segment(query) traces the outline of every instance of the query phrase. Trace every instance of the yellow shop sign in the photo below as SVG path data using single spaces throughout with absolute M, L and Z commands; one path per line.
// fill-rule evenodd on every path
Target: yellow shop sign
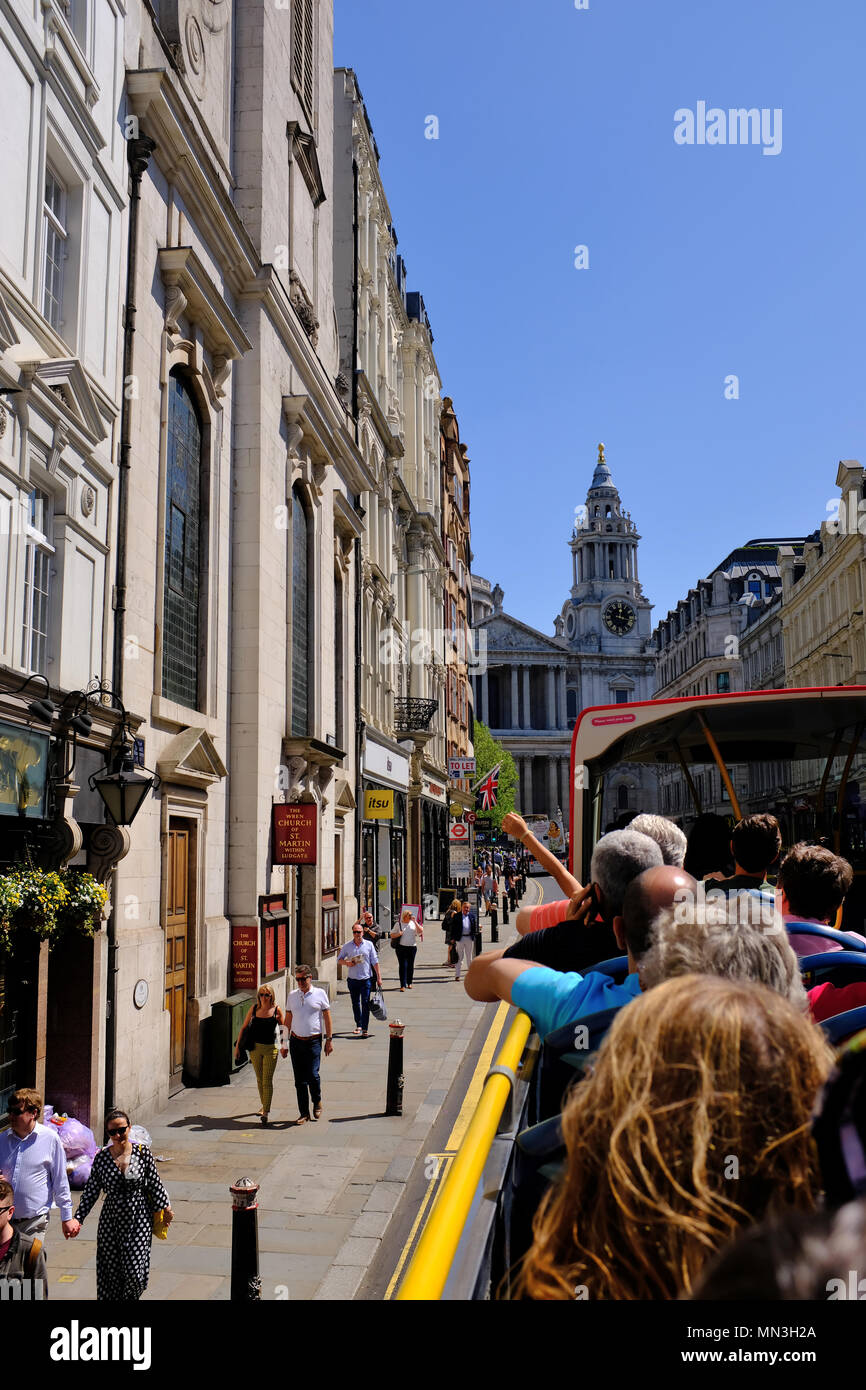
M 394 819 L 394 792 L 381 790 L 366 790 L 364 796 L 364 819 Z

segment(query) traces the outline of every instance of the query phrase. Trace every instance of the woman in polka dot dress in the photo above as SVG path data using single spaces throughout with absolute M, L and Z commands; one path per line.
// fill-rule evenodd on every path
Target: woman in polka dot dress
M 147 1287 L 150 1262 L 153 1213 L 164 1208 L 166 1225 L 173 1219 L 170 1200 L 157 1171 L 153 1155 L 146 1146 L 131 1143 L 129 1139 L 130 1119 L 121 1109 L 111 1109 L 106 1116 L 105 1127 L 111 1142 L 97 1154 L 76 1215 L 76 1220 L 83 1222 L 102 1191 L 105 1195 L 97 1232 L 97 1300 L 137 1301 Z

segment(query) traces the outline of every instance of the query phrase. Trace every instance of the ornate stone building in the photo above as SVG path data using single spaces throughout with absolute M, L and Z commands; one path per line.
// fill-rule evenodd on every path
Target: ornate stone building
M 572 588 L 555 621 L 553 638 L 544 635 L 503 611 L 503 590 L 496 584 L 485 603 L 484 582 L 474 576 L 475 629 L 486 639 L 487 673 L 476 678 L 476 713 L 515 758 L 520 776 L 519 802 L 524 813 L 566 814 L 569 801 L 570 732 L 580 711 L 588 706 L 626 703 L 651 697 L 655 664 L 650 637 L 650 606 L 638 579 L 637 550 L 640 537 L 628 512 L 624 511 L 600 444 L 596 469 L 569 543 L 572 556 Z M 608 780 L 609 798 L 602 815 L 607 823 L 626 810 L 655 810 L 656 789 L 652 775 L 643 769 L 621 767 L 613 770 Z
M 359 841 L 359 895 L 385 929 L 405 901 L 420 902 L 441 881 L 447 865 L 447 791 L 444 706 L 446 671 L 442 617 L 445 559 L 443 540 L 439 420 L 442 403 L 429 321 L 421 294 L 410 290 L 379 168 L 379 154 L 354 71 L 339 68 L 335 74 L 335 291 L 340 340 L 340 373 L 355 421 L 357 444 L 371 480 L 358 499 L 364 521 L 361 605 L 359 737 L 362 794 L 384 792 L 387 815 L 363 815 Z
M 447 564 L 443 623 L 446 647 L 446 680 L 445 703 L 447 757 L 471 757 L 473 753 L 472 735 L 473 697 L 470 672 L 475 663 L 472 645 L 472 622 L 470 522 L 470 474 L 467 446 L 460 441 L 459 426 L 451 399 L 445 397 L 441 419 L 442 499 L 442 525 Z M 450 782 L 450 798 L 453 803 L 471 810 L 475 805 L 471 778 Z

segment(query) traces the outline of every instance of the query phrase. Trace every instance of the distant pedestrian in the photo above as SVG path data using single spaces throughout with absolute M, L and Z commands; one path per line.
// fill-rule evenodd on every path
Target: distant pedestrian
M 461 967 L 464 963 L 468 969 L 473 959 L 476 933 L 478 929 L 476 913 L 471 909 L 470 901 L 467 899 L 462 902 L 460 912 L 454 917 L 450 931 L 450 940 L 457 952 L 457 959 L 455 967 L 455 981 L 460 981 Z
M 273 1097 L 273 1080 L 278 1057 L 278 1029 L 284 1022 L 282 1011 L 277 1005 L 273 989 L 268 985 L 262 985 L 257 992 L 257 1003 L 249 1008 L 240 1032 L 249 1027 L 250 1059 L 256 1078 L 260 1102 L 259 1114 L 263 1126 L 267 1125 Z M 236 1046 L 235 1059 L 239 1061 L 240 1057 Z
M 400 982 L 400 992 L 412 988 L 415 959 L 418 945 L 423 942 L 423 928 L 414 916 L 410 908 L 403 907 L 400 923 L 390 934 L 396 945 Z
M 451 905 L 447 908 L 442 921 L 442 930 L 445 935 L 446 953 L 447 958 L 450 952 L 451 939 L 451 928 L 453 924 L 453 919 L 460 916 L 462 911 L 460 898 L 455 897 Z M 448 957 L 444 964 L 446 967 L 452 964 Z
M 289 993 L 286 1005 L 286 1027 L 289 1032 L 289 1045 L 299 1110 L 297 1125 L 311 1120 L 310 1105 L 312 1100 L 312 1119 L 317 1120 L 323 1112 L 319 1071 L 323 1038 L 326 1057 L 333 1051 L 330 1001 L 325 990 L 312 986 L 312 972 L 308 966 L 301 964 L 296 967 L 295 976 L 298 988 Z M 357 927 L 358 940 L 361 941 L 361 929 Z
M 489 913 L 498 898 L 498 881 L 492 869 L 488 868 L 482 880 L 481 889 L 484 896 L 485 906 L 485 910 Z
M 16 1195 L 15 1212 L 12 1222 L 15 1229 L 25 1235 L 42 1238 L 47 1228 L 50 1209 L 54 1202 L 59 1207 L 63 1232 L 67 1239 L 76 1236 L 80 1225 L 72 1216 L 72 1203 L 66 1169 L 66 1156 L 56 1129 L 38 1122 L 43 1106 L 41 1094 L 30 1088 L 21 1088 L 13 1092 L 8 1103 L 10 1126 L 0 1134 L 0 1175 L 11 1184 Z
M 130 1118 L 122 1109 L 111 1109 L 105 1117 L 105 1127 L 110 1143 L 96 1154 L 89 1179 L 82 1193 L 76 1217 L 82 1224 L 101 1193 L 105 1193 L 97 1231 L 96 1253 L 97 1299 L 101 1301 L 138 1301 L 146 1289 L 149 1276 L 154 1213 L 162 1212 L 166 1226 L 173 1218 L 169 1196 L 158 1173 L 154 1157 L 147 1146 L 130 1142 Z
M 0 1287 L 11 1297 L 7 1281 L 27 1282 L 30 1286 L 26 1294 L 22 1286 L 21 1295 L 28 1299 L 34 1298 L 33 1281 L 40 1278 L 43 1285 L 42 1297 L 47 1297 L 47 1280 L 42 1238 L 25 1235 L 15 1229 L 12 1223 L 15 1199 L 12 1185 L 4 1179 L 0 1179 Z
M 347 984 L 351 998 L 355 1025 L 354 1034 L 367 1037 L 369 1033 L 370 997 L 374 979 L 382 989 L 381 974 L 377 952 L 372 943 L 363 939 L 363 933 L 360 923 L 352 928 L 352 941 L 341 948 L 336 960 L 348 963 Z

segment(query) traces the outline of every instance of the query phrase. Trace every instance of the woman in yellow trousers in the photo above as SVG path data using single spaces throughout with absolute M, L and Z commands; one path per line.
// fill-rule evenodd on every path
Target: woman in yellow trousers
M 273 1079 L 278 1057 L 277 1028 L 283 1025 L 282 1011 L 277 1007 L 273 990 L 267 985 L 262 985 L 258 992 L 256 1005 L 250 1008 L 241 1029 L 241 1035 L 249 1025 L 251 1032 L 247 1040 L 250 1051 L 250 1058 L 256 1078 L 261 1104 L 259 1114 L 262 1125 L 267 1125 L 273 1094 Z M 240 1060 L 236 1047 L 235 1060 Z

